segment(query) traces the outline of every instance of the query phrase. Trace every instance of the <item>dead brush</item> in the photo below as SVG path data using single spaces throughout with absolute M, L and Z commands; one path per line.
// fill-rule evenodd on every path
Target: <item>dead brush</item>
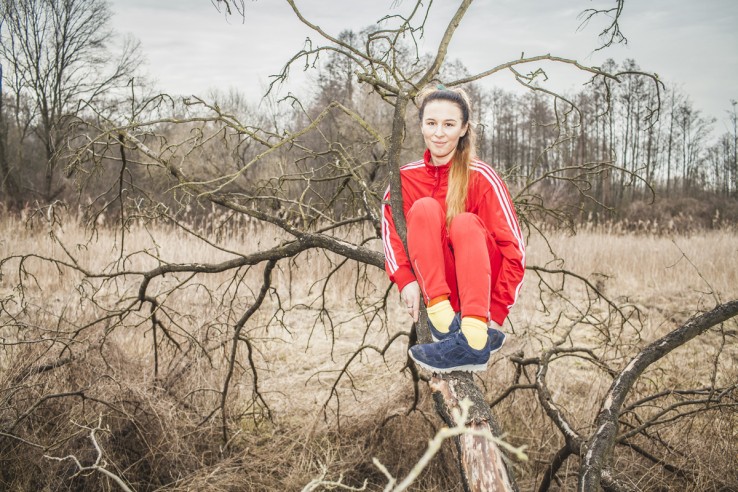
M 0 385 L 0 488 L 11 490 L 116 490 L 112 481 L 101 473 L 79 473 L 72 461 L 57 462 L 43 457 L 75 455 L 86 466 L 97 459 L 88 431 L 101 423 L 97 438 L 104 457 L 100 463 L 135 490 L 299 490 L 321 474 L 360 487 L 368 479 L 367 490 L 383 490 L 387 479 L 372 462 L 374 457 L 396 477 L 405 476 L 439 426 L 423 388 L 419 406 L 414 408 L 412 379 L 404 372 L 407 323 L 380 270 L 340 262 L 326 253 L 311 251 L 276 265 L 262 308 L 245 324 L 225 402 L 222 398 L 235 322 L 255 301 L 264 271 L 261 265 L 240 270 L 235 277 L 217 273 L 195 277 L 190 285 L 186 275 L 167 274 L 154 287 L 161 306 L 153 311 L 163 323 L 153 328 L 150 306 L 119 314 L 115 295 L 136 296 L 136 278 L 120 277 L 113 282 L 83 281 L 80 273 L 52 267 L 37 257 L 26 265 L 39 283 L 27 282 L 22 302 L 15 287 L 19 278 L 17 259 L 3 262 Z M 578 236 L 552 235 L 549 240 L 558 258 L 535 236 L 529 242 L 529 264 L 578 272 L 582 279 L 543 272 L 530 272 L 509 325 L 510 341 L 480 381 L 511 444 L 526 445 L 530 461 L 514 465 L 521 490 L 538 490 L 563 439 L 545 409 L 535 387 L 538 367 L 532 360 L 555 347 L 592 350 L 553 353 L 545 383 L 553 399 L 576 431 L 589 436 L 598 405 L 614 377 L 642 347 L 683 323 L 691 313 L 715 304 L 714 297 L 737 298 L 738 271 L 720 260 L 735 254 L 735 234 L 719 231 L 686 237 L 611 236 L 589 231 Z M 615 462 L 633 490 L 729 490 L 736 487 L 736 379 L 735 321 L 729 321 L 681 347 L 645 371 L 629 395 L 620 425 L 623 435 L 650 419 L 658 419 L 647 432 L 624 438 L 615 449 Z M 204 262 L 224 261 L 244 238 L 224 233 L 220 251 L 177 228 L 130 229 L 125 244 L 134 251 L 161 251 L 168 261 L 183 261 L 189 256 Z M 448 442 L 416 482 L 413 490 L 460 490 L 454 447 Z M 99 229 L 96 242 L 71 222 L 57 235 L 68 244 L 84 244 L 78 256 L 96 268 L 108 267 L 114 235 Z M 5 237 L 9 254 L 31 251 L 46 258 L 64 258 L 65 251 L 40 228 Z M 569 456 L 557 471 L 549 488 L 567 490 L 575 486 L 580 462 Z M 596 295 L 595 288 L 615 300 L 623 315 Z M 127 256 L 127 264 L 144 269 L 147 260 Z M 394 336 L 397 341 L 382 354 L 368 347 L 382 348 Z M 263 239 L 264 244 L 278 240 L 273 234 Z M 0 229 L 16 228 L 9 219 Z M 596 283 L 604 275 L 606 290 Z M 353 358 L 358 345 L 367 348 Z
M 70 461 L 53 462 L 43 456 L 74 456 L 85 465 L 94 462 L 95 451 L 83 427 L 94 426 L 99 419 L 104 427 L 97 437 L 104 454 L 104 463 L 110 472 L 118 474 L 135 490 L 147 490 L 170 483 L 184 470 L 200 468 L 219 455 L 212 433 L 218 431 L 210 425 L 198 426 L 198 419 L 145 374 L 147 367 L 118 350 L 115 343 L 109 340 L 104 344 L 96 344 L 85 350 L 80 350 L 72 361 L 48 373 L 26 374 L 20 372 L 3 374 L 2 389 L 15 388 L 12 400 L 7 402 L 1 417 L 12 435 L 33 442 L 34 446 L 25 446 L 17 438 L 9 439 L 5 435 L 1 454 L 8 466 L 4 468 L 4 485 L 14 490 L 48 490 L 60 486 L 71 489 L 95 490 L 108 480 L 95 474 L 78 474 Z M 17 352 L 16 367 L 23 367 L 22 361 L 38 348 Z

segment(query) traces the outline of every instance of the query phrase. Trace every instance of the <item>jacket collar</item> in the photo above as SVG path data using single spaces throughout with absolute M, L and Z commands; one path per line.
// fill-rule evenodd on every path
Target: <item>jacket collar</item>
M 436 172 L 435 170 L 442 172 L 446 172 L 450 169 L 451 161 L 448 162 L 442 165 L 438 166 L 433 165 L 431 158 L 431 154 L 429 149 L 426 149 L 424 153 L 424 161 L 427 170 L 431 171 Z

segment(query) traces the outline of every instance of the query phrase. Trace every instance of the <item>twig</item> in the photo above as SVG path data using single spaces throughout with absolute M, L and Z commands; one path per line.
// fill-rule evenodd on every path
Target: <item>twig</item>
M 76 424 L 80 427 L 90 431 L 89 436 L 97 453 L 95 462 L 91 465 L 87 466 L 83 466 L 79 460 L 75 455 L 70 455 L 63 457 L 57 457 L 44 455 L 44 458 L 61 462 L 61 461 L 70 460 L 74 462 L 79 470 L 72 476 L 74 477 L 84 472 L 91 471 L 96 471 L 106 476 L 114 481 L 120 488 L 126 492 L 135 492 L 125 483 L 123 479 L 111 472 L 105 468 L 106 462 L 101 463 L 103 456 L 103 451 L 96 437 L 96 431 L 107 430 L 101 427 L 102 417 L 100 414 L 97 426 L 93 428 Z

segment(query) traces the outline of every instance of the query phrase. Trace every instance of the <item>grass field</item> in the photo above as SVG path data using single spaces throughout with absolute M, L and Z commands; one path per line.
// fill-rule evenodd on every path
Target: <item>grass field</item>
M 340 264 L 335 257 L 315 251 L 276 264 L 272 286 L 259 310 L 246 322 L 223 406 L 222 391 L 227 375 L 234 325 L 257 297 L 264 267 L 209 274 L 172 274 L 153 280 L 158 309 L 135 302 L 142 276 L 110 273 L 154 268 L 160 261 L 215 263 L 278 243 L 278 234 L 247 225 L 209 234 L 212 244 L 176 229 L 134 227 L 124 237 L 105 227 L 93 234 L 71 221 L 62 227 L 8 218 L 0 220 L 0 259 L 22 254 L 1 264 L 0 430 L 5 434 L 0 446 L 0 488 L 10 490 L 116 490 L 115 484 L 99 472 L 75 475 L 72 463 L 43 457 L 76 454 L 85 465 L 96 459 L 88 428 L 102 420 L 99 438 L 105 465 L 136 490 L 300 490 L 325 470 L 327 478 L 358 485 L 368 478 L 367 490 L 382 490 L 385 478 L 371 462 L 376 456 L 395 477 L 405 475 L 440 424 L 423 383 L 419 407 L 413 407 L 413 381 L 405 367 L 407 338 L 400 336 L 381 357 L 374 349 L 411 325 L 393 289 L 384 303 L 387 282 L 382 270 Z M 639 349 L 717 303 L 738 298 L 738 234 L 724 230 L 677 236 L 611 235 L 595 232 L 529 238 L 527 264 L 551 271 L 567 270 L 580 276 L 530 271 L 506 327 L 511 339 L 480 380 L 491 403 L 516 381 L 513 357 L 536 357 L 564 336 L 564 346 L 590 348 L 602 364 L 619 371 Z M 738 415 L 734 390 L 738 376 L 737 324 L 734 319 L 671 353 L 642 376 L 628 402 L 666 391 L 716 388 L 726 393 L 721 400 L 702 398 L 703 393 L 671 394 L 630 412 L 623 427 L 656 418 L 648 436 L 635 435 L 628 446 L 619 446 L 615 464 L 635 490 L 735 490 L 738 486 Z M 493 407 L 511 444 L 526 445 L 530 461 L 515 465 L 521 490 L 536 490 L 544 468 L 563 441 L 530 389 L 521 388 Z M 611 377 L 585 357 L 560 357 L 550 363 L 548 382 L 551 394 L 577 430 L 587 435 Z M 439 454 L 417 482 L 415 490 L 460 490 L 451 445 Z M 553 489 L 566 491 L 576 483 L 577 459 L 571 457 L 560 471 Z M 634 448 L 649 448 L 679 473 L 644 458 Z M 56 258 L 94 274 L 90 276 L 40 258 Z M 532 368 L 518 374 L 520 384 L 529 383 L 534 376 Z

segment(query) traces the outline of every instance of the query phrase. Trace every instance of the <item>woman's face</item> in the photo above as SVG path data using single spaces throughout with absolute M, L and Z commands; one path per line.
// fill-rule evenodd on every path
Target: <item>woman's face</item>
M 464 125 L 462 110 L 457 104 L 446 100 L 435 100 L 426 104 L 421 123 L 421 129 L 426 146 L 430 151 L 432 163 L 437 166 L 448 163 L 453 156 L 458 145 L 460 138 L 466 134 L 468 123 Z

